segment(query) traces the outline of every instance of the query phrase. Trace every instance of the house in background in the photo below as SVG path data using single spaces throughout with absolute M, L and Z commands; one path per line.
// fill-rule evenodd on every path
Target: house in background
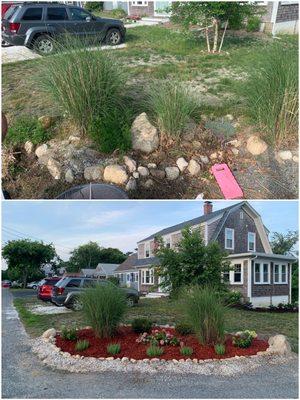
M 292 256 L 286 256 L 273 254 L 268 237 L 268 230 L 263 224 L 260 216 L 248 202 L 244 201 L 232 206 L 213 212 L 212 203 L 205 201 L 203 215 L 199 217 L 162 230 L 138 242 L 138 251 L 127 258 L 115 271 L 115 275 L 119 277 L 121 284 L 127 286 L 137 287 L 140 292 L 146 294 L 151 293 L 151 298 L 166 295 L 160 286 L 161 281 L 154 274 L 154 266 L 159 265 L 159 261 L 155 254 L 158 236 L 162 237 L 166 246 L 175 249 L 182 236 L 182 229 L 189 227 L 193 229 L 199 229 L 206 244 L 215 240 L 226 251 L 233 268 L 230 272 L 224 274 L 223 278 L 228 284 L 230 289 L 241 292 L 244 300 L 252 303 L 254 307 L 273 305 L 291 302 L 291 286 L 292 264 L 296 259 Z
M 154 17 L 164 17 L 169 15 L 165 10 L 171 3 L 171 1 L 146 1 L 142 0 L 138 1 L 120 1 L 114 0 L 116 1 L 108 1 L 103 4 L 104 10 L 110 10 L 118 8 L 122 8 L 129 16 Z
M 266 13 L 262 17 L 262 21 L 261 30 L 267 33 L 272 33 L 272 35 L 281 34 L 297 34 L 299 30 L 299 1 L 264 1 L 258 3 L 266 8 Z
M 81 270 L 81 274 L 86 277 L 102 279 L 106 279 L 114 276 L 115 271 L 119 266 L 119 264 L 103 263 L 99 263 L 95 269 L 83 269 Z

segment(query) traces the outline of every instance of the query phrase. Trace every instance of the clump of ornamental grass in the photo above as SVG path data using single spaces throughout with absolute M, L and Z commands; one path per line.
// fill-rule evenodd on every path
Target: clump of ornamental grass
M 68 340 L 73 341 L 77 339 L 77 334 L 76 327 L 69 327 L 63 326 L 61 329 L 61 336 L 64 340 Z
M 225 345 L 223 344 L 216 344 L 214 347 L 215 353 L 218 355 L 224 355 L 226 351 Z
M 87 349 L 88 347 L 89 349 L 90 344 L 88 340 L 79 340 L 75 345 L 75 350 L 78 351 L 83 351 Z
M 112 355 L 116 355 L 116 354 L 120 353 L 121 349 L 121 345 L 118 343 L 112 343 L 114 344 L 109 344 L 107 347 L 107 353 Z
M 192 348 L 187 346 L 184 346 L 180 348 L 180 354 L 184 356 L 191 356 L 193 354 L 193 350 Z
M 164 351 L 162 348 L 155 345 L 152 345 L 147 348 L 146 353 L 148 357 L 157 357 L 162 355 Z

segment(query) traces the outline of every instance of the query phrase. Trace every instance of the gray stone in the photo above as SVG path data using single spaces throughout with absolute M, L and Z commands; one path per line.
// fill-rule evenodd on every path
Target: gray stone
M 213 153 L 210 155 L 210 159 L 213 160 L 217 159 L 218 158 L 218 154 L 217 153 Z
M 247 150 L 253 155 L 259 155 L 263 153 L 267 150 L 267 144 L 261 139 L 257 136 L 253 135 L 249 137 L 247 141 Z
M 73 173 L 71 169 L 68 169 L 65 174 L 65 178 L 66 182 L 71 183 L 74 181 L 74 177 Z
M 31 154 L 33 152 L 34 146 L 32 142 L 28 141 L 26 141 L 24 147 L 25 150 L 27 154 Z
M 188 163 L 183 157 L 179 157 L 181 158 L 177 159 L 176 163 L 180 171 L 182 172 L 188 167 Z
M 200 165 L 194 160 L 193 159 L 189 161 L 188 169 L 189 173 L 194 176 L 198 174 L 199 174 L 199 173 L 201 169 Z
M 292 160 L 296 163 L 300 162 L 299 161 L 299 160 L 298 156 L 293 156 Z
M 271 353 L 282 354 L 290 354 L 291 352 L 291 347 L 288 341 L 286 336 L 279 334 L 281 335 L 276 335 L 269 338 L 268 342 L 270 347 L 266 350 Z
M 132 176 L 136 179 L 138 179 L 140 176 L 139 172 L 133 172 Z
M 200 157 L 199 157 L 201 162 L 205 164 L 208 164 L 209 162 L 209 158 L 208 157 L 204 155 L 200 155 Z
M 151 176 L 152 176 L 158 179 L 164 179 L 165 177 L 165 171 L 157 169 L 151 169 L 150 172 Z
M 69 140 L 70 143 L 79 144 L 80 140 L 80 137 L 78 136 L 71 135 L 68 140 Z
M 126 166 L 127 167 L 129 172 L 131 173 L 135 171 L 136 171 L 137 166 L 136 161 L 131 158 L 127 156 L 124 156 L 124 162 Z
M 194 149 L 199 150 L 202 146 L 201 142 L 200 142 L 196 140 L 195 139 L 192 143 L 192 144 L 194 148 Z
M 50 157 L 47 163 L 47 168 L 50 174 L 52 175 L 55 180 L 59 180 L 61 177 L 61 167 L 60 163 L 51 157 Z
M 159 138 L 157 129 L 149 122 L 148 118 L 146 113 L 142 113 L 135 119 L 133 123 L 131 128 L 132 140 L 132 145 L 133 149 L 148 154 L 154 151 L 158 148 L 159 144 Z
M 239 150 L 236 148 L 232 148 L 231 151 L 234 155 L 238 155 L 239 154 Z
M 173 180 L 177 179 L 179 176 L 180 172 L 178 168 L 176 167 L 166 167 L 165 170 L 167 179 L 172 181 Z
M 150 169 L 154 169 L 158 167 L 157 166 L 155 163 L 148 163 L 147 167 Z
M 128 191 L 132 191 L 136 190 L 137 186 L 136 181 L 133 177 L 130 177 L 126 185 L 126 190 Z
M 56 330 L 53 328 L 51 328 L 47 330 L 42 334 L 42 338 L 47 339 L 48 339 L 55 336 L 56 334 Z
M 103 175 L 104 167 L 101 165 L 94 165 L 96 166 L 86 167 L 84 170 L 84 178 L 89 181 L 98 181 L 102 179 Z
M 122 185 L 126 183 L 128 179 L 128 175 L 127 174 L 125 168 L 119 165 L 115 164 L 116 165 L 110 165 L 105 168 L 103 177 L 106 182 L 108 182 Z
M 37 148 L 35 152 L 36 156 L 39 158 L 47 153 L 48 149 L 48 145 L 47 144 L 43 144 L 38 147 Z
M 138 169 L 138 173 L 143 177 L 145 177 L 149 175 L 149 170 L 147 168 L 143 166 L 139 166 Z
M 230 114 L 228 114 L 224 117 L 229 121 L 233 121 L 234 119 L 234 117 Z
M 152 179 L 149 179 L 142 185 L 146 188 L 151 188 L 154 184 L 153 180 Z
M 291 160 L 293 157 L 292 152 L 288 150 L 284 151 L 280 151 L 278 152 L 278 156 L 284 161 Z

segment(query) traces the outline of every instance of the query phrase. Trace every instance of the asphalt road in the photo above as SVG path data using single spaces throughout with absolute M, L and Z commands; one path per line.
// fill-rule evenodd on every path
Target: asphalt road
M 32 289 L 6 289 L 9 290 L 12 295 L 17 298 L 31 298 L 29 297 L 35 298 L 37 294 L 37 291 Z
M 2 289 L 2 398 L 269 398 L 298 398 L 298 382 L 297 359 L 285 364 L 261 367 L 253 372 L 239 376 L 230 377 L 204 376 L 200 375 L 164 374 L 150 375 L 107 372 L 103 373 L 76 374 L 57 371 L 46 367 L 31 353 L 27 336 L 12 304 L 12 296 L 8 289 Z

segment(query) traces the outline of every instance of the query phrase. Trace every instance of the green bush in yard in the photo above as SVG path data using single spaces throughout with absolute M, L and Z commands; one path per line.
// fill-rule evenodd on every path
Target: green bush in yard
M 31 141 L 34 144 L 39 144 L 44 142 L 50 139 L 51 135 L 45 130 L 37 119 L 30 117 L 21 117 L 14 122 L 8 129 L 8 132 L 4 143 L 14 145 L 23 144 L 27 141 Z
M 77 339 L 77 336 L 76 327 L 72 327 L 68 328 L 65 326 L 64 325 L 61 329 L 61 337 L 65 340 L 69 340 L 73 341 Z
M 213 344 L 222 341 L 224 337 L 225 311 L 225 307 L 223 306 L 218 292 L 211 287 L 207 286 L 196 286 L 186 289 L 182 304 L 186 319 L 193 329 L 202 344 Z
M 246 28 L 247 32 L 258 32 L 260 28 L 261 22 L 261 18 L 258 16 L 252 15 L 254 16 L 252 16 L 248 18 Z
M 153 322 L 147 318 L 137 318 L 133 320 L 131 324 L 132 328 L 133 331 L 137 333 L 142 333 L 149 332 L 151 329 L 153 325 Z
M 181 322 L 176 324 L 175 329 L 180 335 L 188 335 L 193 333 L 193 331 L 192 327 L 188 324 L 184 322 Z
M 121 289 L 111 284 L 99 284 L 94 287 L 86 289 L 81 296 L 81 300 L 83 304 L 83 312 L 88 324 L 90 324 L 94 330 L 96 335 L 101 338 L 105 338 L 112 337 L 115 333 L 127 307 L 125 294 Z

